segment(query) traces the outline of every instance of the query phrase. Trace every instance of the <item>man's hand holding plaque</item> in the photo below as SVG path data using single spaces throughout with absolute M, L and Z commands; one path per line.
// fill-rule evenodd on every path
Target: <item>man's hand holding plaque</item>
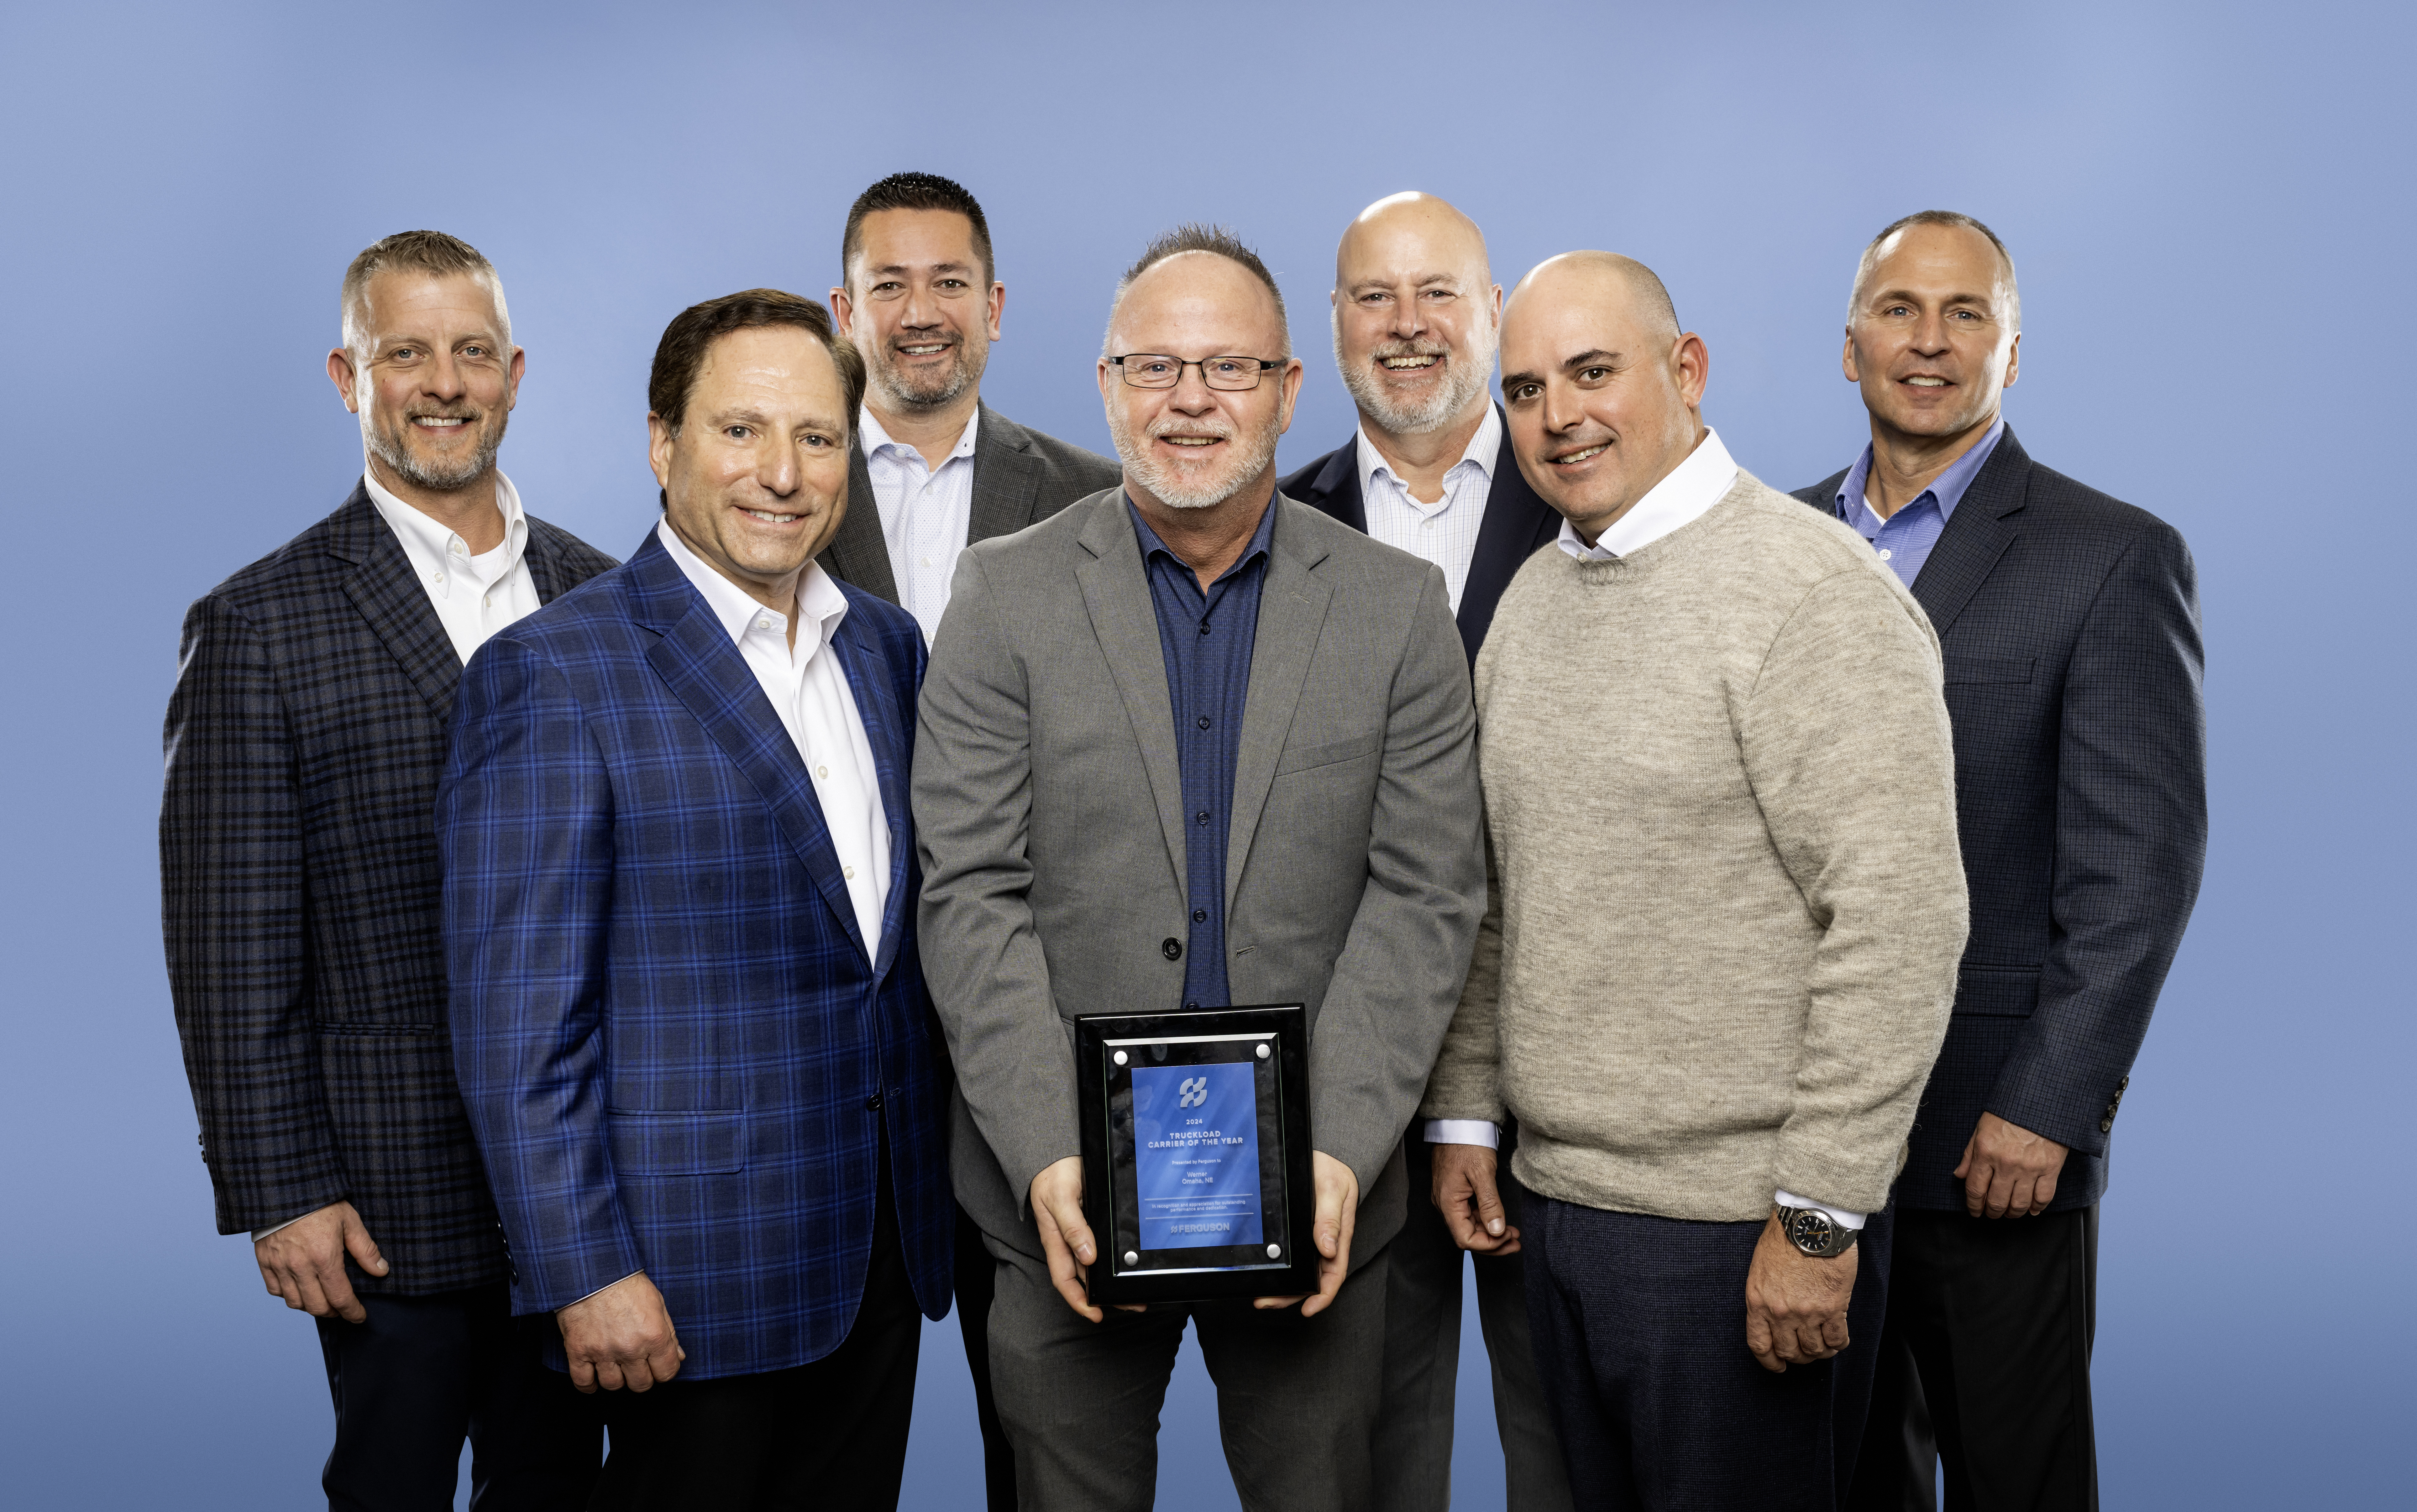
M 1303 1317 L 1314 1316 L 1332 1303 L 1345 1278 L 1360 1194 L 1356 1175 L 1346 1164 L 1319 1150 L 1312 1153 L 1316 1210 L 1312 1232 L 1319 1256 L 1317 1293 L 1305 1298 L 1299 1296 L 1260 1297 L 1254 1300 L 1255 1308 L 1279 1309 L 1300 1304 Z

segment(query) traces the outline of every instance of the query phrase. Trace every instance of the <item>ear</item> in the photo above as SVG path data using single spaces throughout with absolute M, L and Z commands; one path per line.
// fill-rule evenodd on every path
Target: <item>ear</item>
M 2011 387 L 2017 381 L 2019 366 L 2019 347 L 2021 336 L 2017 331 L 2010 347 L 2007 367 L 2002 387 Z
M 994 280 L 990 286 L 987 303 L 987 340 L 995 343 L 1002 339 L 1002 320 L 1005 294 L 1004 281 Z
M 1860 384 L 1860 373 L 1855 343 L 1850 325 L 1846 330 L 1842 356 L 1842 370 L 1846 379 L 1851 383 Z
M 359 411 L 357 384 L 357 371 L 348 349 L 341 346 L 330 351 L 327 357 L 327 370 L 349 412 L 357 415 Z
M 832 319 L 837 331 L 844 335 L 851 335 L 853 303 L 844 287 L 834 287 L 829 290 L 828 301 Z
M 648 454 L 651 470 L 660 487 L 667 491 L 673 453 L 676 439 L 676 432 L 657 415 L 651 412 L 646 416 L 649 437 Z
M 1686 332 L 1680 337 L 1673 350 L 1673 364 L 1683 404 L 1691 411 L 1699 410 L 1709 383 L 1709 351 L 1697 333 Z
M 516 405 L 518 389 L 524 374 L 525 365 L 524 350 L 516 346 L 511 351 L 508 372 L 508 385 L 505 399 L 505 406 L 509 414 Z
M 1298 396 L 1304 381 L 1305 370 L 1300 358 L 1295 357 L 1288 360 L 1280 381 L 1280 434 L 1288 432 L 1292 419 Z

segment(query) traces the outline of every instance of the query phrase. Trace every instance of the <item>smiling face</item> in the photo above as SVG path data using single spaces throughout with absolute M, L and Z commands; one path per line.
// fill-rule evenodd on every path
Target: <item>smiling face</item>
M 814 334 L 799 326 L 778 325 L 743 329 L 721 337 L 707 350 L 676 432 L 658 415 L 649 414 L 650 461 L 665 495 L 666 518 L 684 542 L 733 582 L 784 613 L 794 601 L 796 577 L 836 534 L 846 504 L 849 433 L 844 385 L 829 351 Z
M 1489 282 L 1484 242 L 1475 224 L 1443 201 L 1422 194 L 1403 194 L 1376 203 L 1351 224 L 1338 249 L 1332 331 L 1338 369 L 1361 413 L 1378 428 L 1395 435 L 1427 434 L 1467 417 L 1482 405 L 1494 363 L 1502 290 Z
M 1882 243 L 1869 271 L 1859 280 L 1843 355 L 1846 376 L 1858 384 L 1870 412 L 1878 423 L 1907 437 L 1952 437 L 1993 423 L 2003 392 L 2017 377 L 2019 331 L 2008 267 L 1988 238 L 1964 226 L 1916 223 Z
M 901 410 L 942 409 L 977 386 L 986 366 L 989 344 L 999 338 L 1004 286 L 988 279 L 966 215 L 951 210 L 890 209 L 867 214 L 860 226 L 861 243 L 844 287 L 832 291 L 832 306 L 839 324 L 865 358 L 875 401 Z
M 1130 489 L 1173 509 L 1206 509 L 1271 482 L 1277 441 L 1288 428 L 1303 371 L 1297 358 L 1262 372 L 1256 387 L 1241 392 L 1208 387 L 1197 367 L 1186 366 L 1176 387 L 1162 389 L 1134 388 L 1103 355 L 1097 371 L 1107 421 Z M 1224 355 L 1272 360 L 1288 350 L 1285 331 L 1274 299 L 1252 273 L 1227 257 L 1198 250 L 1178 253 L 1148 268 L 1130 284 L 1113 316 L 1106 348 L 1110 355 L 1158 354 L 1191 363 Z
M 347 322 L 347 345 L 329 353 L 328 370 L 349 408 L 359 416 L 363 439 L 379 483 L 407 500 L 455 493 L 488 483 L 525 364 L 522 350 L 510 346 L 496 299 L 485 281 L 468 273 L 433 275 L 407 267 L 372 275 Z
M 1564 254 L 1538 266 L 1511 295 L 1502 320 L 1502 388 L 1510 435 L 1523 476 L 1546 502 L 1567 518 L 1589 544 L 1682 461 L 1703 433 L 1698 412 L 1708 377 L 1709 356 L 1699 337 L 1678 332 L 1660 294 L 1643 289 L 1624 259 L 1592 252 Z

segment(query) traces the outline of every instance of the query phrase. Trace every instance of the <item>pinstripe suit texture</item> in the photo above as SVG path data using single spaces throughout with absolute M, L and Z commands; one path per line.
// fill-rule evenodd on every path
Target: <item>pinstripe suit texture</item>
M 767 1372 L 819 1360 L 845 1338 L 864 1286 L 885 1134 L 904 1258 L 920 1308 L 935 1319 L 949 1308 L 952 1215 L 945 1157 L 947 1078 L 911 928 L 920 885 L 906 800 L 922 643 L 912 616 L 855 587 L 834 643 L 866 731 L 891 833 L 891 878 L 880 938 L 863 941 L 803 762 L 729 634 L 652 534 L 628 565 L 491 639 L 465 671 L 437 818 L 446 859 L 445 917 L 456 1064 L 513 1253 L 516 1311 L 555 1311 L 643 1267 L 663 1296 L 686 1353 L 683 1380 Z
M 222 1233 L 272 1226 L 340 1200 L 351 1201 L 391 1267 L 384 1278 L 351 1271 L 357 1291 L 420 1296 L 504 1279 L 505 1247 L 455 1084 L 446 1024 L 433 804 L 461 663 L 397 539 L 358 484 L 340 507 L 274 553 L 233 575 L 192 606 L 184 622 L 179 676 L 167 712 L 165 788 L 160 824 L 164 938 L 170 984 Z M 524 559 L 541 600 L 550 600 L 614 563 L 567 533 L 532 517 Z
M 2181 535 L 2157 518 L 2031 461 L 2009 428 L 1962 499 L 1912 587 L 1941 641 L 1956 764 L 1957 822 L 1972 915 L 1948 1035 L 1920 1105 L 1895 1200 L 1906 1208 L 1963 1212 L 1963 1186 L 1952 1173 L 1984 1110 L 2071 1148 L 2051 1209 L 2083 1208 L 2100 1200 L 2116 1109 L 2198 891 L 2207 839 L 2202 653 L 2194 565 Z M 1828 513 L 1845 472 L 1794 495 Z

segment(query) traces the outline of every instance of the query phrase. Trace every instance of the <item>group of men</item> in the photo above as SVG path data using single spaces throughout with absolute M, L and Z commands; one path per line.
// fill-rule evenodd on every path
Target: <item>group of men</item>
M 167 961 L 221 1232 L 250 1233 L 267 1290 L 316 1317 L 338 1426 L 323 1485 L 334 1508 L 448 1507 L 466 1437 L 479 1508 L 887 1507 L 899 1500 L 921 1321 L 959 1308 L 994 1508 L 1147 1508 L 1164 1392 L 1187 1325 L 1215 1379 L 1225 1457 L 1249 1508 L 1446 1507 L 1464 1272 L 1470 1254 L 1513 1509 L 1927 1506 L 1942 1459 L 1952 1508 L 2095 1506 L 2090 1374 L 2099 1199 L 2115 1111 L 2197 892 L 2205 838 L 2199 627 L 2190 556 L 2170 526 L 2032 462 L 1999 416 L 2021 336 L 2013 258 L 1977 219 L 1926 211 L 1885 228 L 1854 269 L 1843 362 L 1871 417 L 1855 464 L 1791 498 L 1746 474 L 1701 416 L 1710 358 L 1650 269 L 1604 251 L 1555 256 L 1502 293 L 1472 221 L 1424 193 L 1379 200 L 1344 232 L 1331 295 L 1334 356 L 1360 419 L 1346 444 L 1280 481 L 1274 460 L 1303 381 L 1275 278 L 1227 231 L 1189 225 L 1153 240 L 1114 289 L 1097 375 L 1114 461 L 1013 423 L 980 398 L 1006 301 L 980 205 L 947 178 L 898 174 L 855 202 L 829 304 L 754 288 L 680 311 L 654 355 L 646 422 L 662 517 L 621 565 L 532 515 L 495 462 L 524 369 L 494 265 L 441 233 L 388 236 L 351 264 L 328 375 L 361 424 L 365 472 L 339 509 L 192 606 L 169 716 L 161 841 Z M 1091 1301 L 1071 1019 L 1261 1002 L 1306 1005 L 1318 1288 L 1313 1296 L 1119 1310 Z

